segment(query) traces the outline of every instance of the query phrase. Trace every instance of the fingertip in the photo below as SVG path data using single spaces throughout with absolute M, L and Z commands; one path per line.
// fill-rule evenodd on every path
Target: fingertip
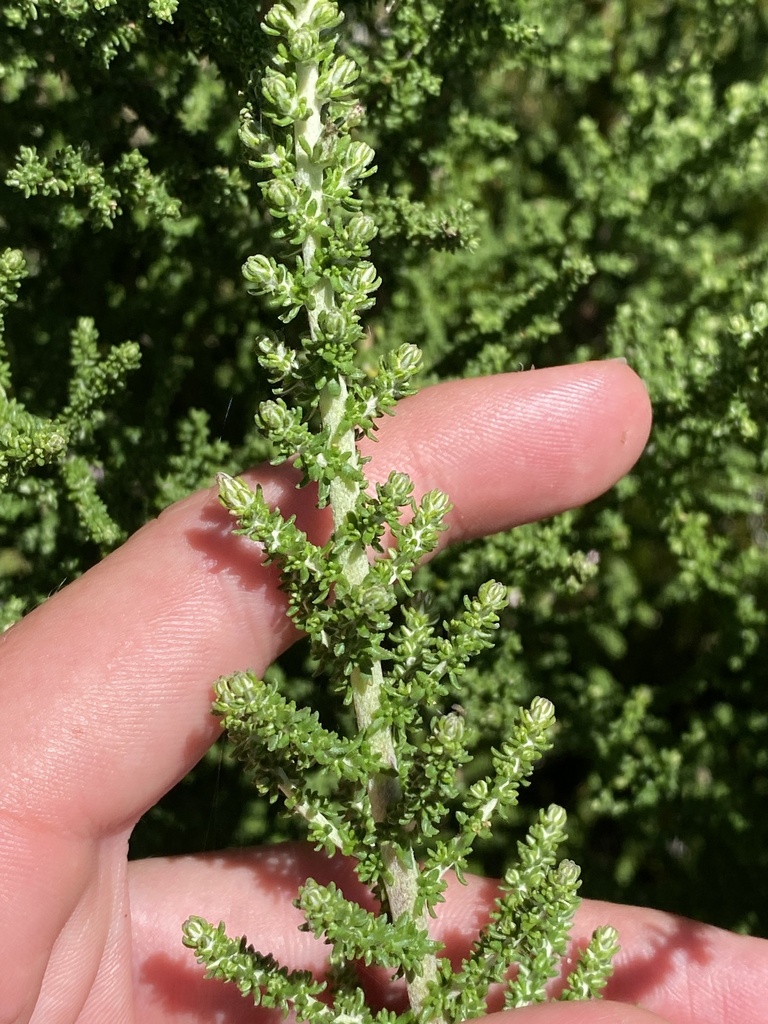
M 646 383 L 623 357 L 585 364 L 596 368 L 603 378 L 607 390 L 613 397 L 619 410 L 626 418 L 628 424 L 631 428 L 634 447 L 630 446 L 628 452 L 636 459 L 647 442 L 651 430 L 653 413 L 650 395 Z
M 374 475 L 385 467 L 379 456 L 386 449 L 387 463 L 407 467 L 422 488 L 437 487 L 447 493 L 453 502 L 450 539 L 466 539 L 496 532 L 581 505 L 605 492 L 625 475 L 642 453 L 650 431 L 651 413 L 647 390 L 639 377 L 623 362 L 603 361 L 540 369 L 438 384 L 401 404 L 395 417 L 383 426 L 381 436 L 387 445 L 370 447 Z

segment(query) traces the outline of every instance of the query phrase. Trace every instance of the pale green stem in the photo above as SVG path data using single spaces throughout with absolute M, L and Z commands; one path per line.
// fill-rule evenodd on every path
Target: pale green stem
M 297 64 L 299 95 L 306 100 L 310 115 L 306 120 L 296 122 L 294 128 L 298 186 L 309 187 L 321 219 L 324 207 L 322 167 L 314 163 L 299 143 L 300 137 L 307 141 L 311 152 L 323 132 L 322 115 L 316 89 L 318 74 L 317 63 Z M 393 920 L 405 914 L 419 921 L 425 931 L 429 932 L 429 918 L 426 912 L 415 914 L 419 868 L 412 853 L 400 857 L 392 844 L 383 844 L 382 855 L 387 873 L 385 885 Z M 370 780 L 368 790 L 374 820 L 383 821 L 389 808 L 400 796 L 397 759 L 391 728 L 377 728 L 372 734 L 372 743 L 382 762 L 390 768 L 393 774 L 379 773 Z M 350 453 L 351 466 L 360 466 L 353 429 L 341 429 L 348 395 L 346 381 L 340 376 L 334 388 L 326 388 L 320 403 L 321 418 L 331 444 Z M 381 664 L 376 661 L 367 675 L 355 669 L 350 680 L 358 728 L 362 731 L 370 729 L 381 706 L 383 675 Z M 359 485 L 338 479 L 330 483 L 330 504 L 335 530 L 341 526 L 349 512 L 355 508 L 360 495 Z M 437 959 L 429 954 L 423 961 L 421 975 L 407 983 L 410 1006 L 418 1017 L 421 1013 L 430 984 L 437 976 Z M 347 555 L 342 571 L 348 583 L 354 586 L 361 584 L 370 570 L 367 553 L 362 545 L 357 545 Z M 311 337 L 316 337 L 318 316 L 333 307 L 335 298 L 329 281 L 320 281 L 316 287 L 312 299 L 313 308 L 308 311 Z M 305 267 L 310 267 L 316 250 L 322 243 L 320 236 L 310 235 L 304 243 L 302 254 Z M 307 0 L 294 8 L 297 21 L 301 24 L 312 11 L 317 0 Z M 442 1018 L 434 1015 L 426 1024 L 445 1024 Z

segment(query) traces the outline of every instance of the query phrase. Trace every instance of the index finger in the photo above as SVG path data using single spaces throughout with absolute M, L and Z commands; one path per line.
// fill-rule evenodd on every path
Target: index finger
M 1 700 L 6 710 L 0 717 L 0 810 L 68 832 L 94 836 L 129 827 L 196 762 L 218 733 L 219 726 L 209 713 L 213 678 L 247 666 L 259 672 L 293 639 L 274 571 L 260 565 L 257 547 L 231 534 L 231 523 L 212 490 L 181 501 L 136 534 L 126 545 L 31 615 L 0 640 Z M 649 411 L 645 389 L 633 373 L 618 362 L 560 368 L 438 385 L 401 404 L 395 417 L 384 421 L 372 451 L 371 475 L 382 477 L 393 467 L 412 475 L 418 493 L 439 486 L 454 502 L 450 534 L 457 538 L 492 532 L 587 501 L 614 483 L 633 464 L 648 437 Z M 269 499 L 312 520 L 311 493 L 295 490 L 293 472 L 284 468 L 261 473 Z

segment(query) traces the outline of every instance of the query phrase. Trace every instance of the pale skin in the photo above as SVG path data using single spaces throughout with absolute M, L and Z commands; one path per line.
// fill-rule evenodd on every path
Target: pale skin
M 228 987 L 203 980 L 190 952 L 181 946 L 180 924 L 191 912 L 220 920 L 290 966 L 323 971 L 327 947 L 298 930 L 292 898 L 306 874 L 343 883 L 351 896 L 366 900 L 345 863 L 329 862 L 301 844 L 127 864 L 127 839 L 136 820 L 194 765 L 220 732 L 209 710 L 212 679 L 241 667 L 263 670 L 293 639 L 273 570 L 262 569 L 251 545 L 230 535 L 230 525 L 211 489 L 174 505 L 116 552 L 0 637 L 0 1024 L 242 1024 L 275 1020 Z M 582 504 L 605 491 L 630 469 L 643 450 L 650 426 L 649 402 L 642 383 L 624 364 L 608 361 L 441 385 L 403 403 L 371 447 L 370 476 L 383 479 L 391 467 L 410 472 L 420 493 L 435 486 L 448 492 L 454 503 L 448 541 L 488 534 Z M 768 1006 L 768 944 L 649 910 L 584 902 L 574 937 L 580 942 L 601 922 L 617 926 L 623 947 L 606 1002 L 592 1004 L 551 1004 L 515 1012 L 513 1024 L 759 1024 Z M 494 882 L 476 878 L 466 887 L 453 884 L 437 924 L 451 954 L 460 955 L 494 898 Z M 291 505 L 316 537 L 327 525 L 284 469 L 252 472 L 285 511 Z M 399 990 L 377 975 L 366 980 L 379 1002 L 396 1003 Z

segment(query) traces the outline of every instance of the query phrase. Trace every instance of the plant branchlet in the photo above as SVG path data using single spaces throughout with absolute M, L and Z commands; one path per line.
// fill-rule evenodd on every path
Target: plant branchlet
M 238 478 L 220 476 L 220 499 L 236 520 L 236 530 L 261 545 L 265 560 L 279 565 L 293 623 L 309 637 L 313 658 L 353 711 L 357 729 L 350 737 L 324 727 L 317 715 L 288 701 L 277 687 L 246 671 L 218 681 L 214 709 L 258 786 L 305 820 L 308 837 L 330 855 L 350 856 L 381 907 L 376 915 L 347 900 L 336 887 L 308 880 L 297 897 L 309 931 L 329 943 L 333 991 L 303 972 L 289 972 L 264 953 L 195 917 L 184 925 L 184 940 L 213 976 L 235 982 L 244 994 L 307 1021 L 394 1019 L 392 1013 L 370 1011 L 349 967 L 358 961 L 378 965 L 405 979 L 409 1006 L 402 1020 L 436 1024 L 483 1014 L 490 984 L 505 984 L 508 1007 L 544 1000 L 549 980 L 558 975 L 578 897 L 578 868 L 554 856 L 564 834 L 565 813 L 555 805 L 544 811 L 519 849 L 519 866 L 507 873 L 491 919 L 458 971 L 453 969 L 431 931 L 449 871 L 462 876 L 475 840 L 489 834 L 494 818 L 513 808 L 536 762 L 550 745 L 554 714 L 551 702 L 538 698 L 519 712 L 513 733 L 493 755 L 491 773 L 462 792 L 459 769 L 469 759 L 462 716 L 447 709 L 468 661 L 489 646 L 508 596 L 502 583 L 488 582 L 440 629 L 411 585 L 416 567 L 437 545 L 451 505 L 438 490 L 416 498 L 407 475 L 394 471 L 384 483 L 370 489 L 357 443 L 415 387 L 420 352 L 408 343 L 381 360 L 376 375 L 365 376 L 358 367 L 363 313 L 380 282 L 368 255 L 377 227 L 361 206 L 355 187 L 374 170 L 372 149 L 352 133 L 362 114 L 354 90 L 360 69 L 336 46 L 341 14 L 333 0 L 290 0 L 271 6 L 263 28 L 275 41 L 275 56 L 261 83 L 258 121 L 250 107 L 242 113 L 241 135 L 254 167 L 266 173 L 261 188 L 278 237 L 292 255 L 281 261 L 260 254 L 247 259 L 243 272 L 252 290 L 273 305 L 284 323 L 301 317 L 307 325 L 295 347 L 273 336 L 258 341 L 259 361 L 273 385 L 273 398 L 263 403 L 257 416 L 279 462 L 291 459 L 332 515 L 331 536 L 320 545 Z M 601 929 L 564 985 L 564 999 L 597 994 L 609 974 L 617 939 L 612 929 Z M 318 769 L 336 784 L 331 795 L 316 788 Z

